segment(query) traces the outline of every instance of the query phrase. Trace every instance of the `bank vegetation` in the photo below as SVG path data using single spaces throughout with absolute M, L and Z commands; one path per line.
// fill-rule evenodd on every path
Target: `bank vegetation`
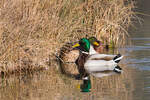
M 95 36 L 105 44 L 108 44 L 117 47 L 121 46 L 126 44 L 129 36 L 128 32 L 128 28 L 133 25 L 132 23 L 136 16 L 133 10 L 135 7 L 135 2 L 131 0 L 1 0 L 0 3 L 0 72 L 10 72 L 18 70 L 34 69 L 43 68 L 48 68 L 51 64 L 51 60 L 55 59 L 55 55 L 58 53 L 60 48 L 67 42 L 77 41 L 79 39 L 83 37 Z

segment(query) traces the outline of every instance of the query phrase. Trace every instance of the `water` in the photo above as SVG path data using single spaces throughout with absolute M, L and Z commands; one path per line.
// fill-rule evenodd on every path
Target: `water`
M 91 92 L 86 93 L 82 92 L 81 91 L 78 86 L 83 83 L 82 82 L 81 80 L 75 80 L 71 78 L 69 78 L 59 73 L 54 67 L 58 65 L 53 65 L 49 70 L 45 71 L 30 73 L 23 75 L 12 76 L 5 78 L 0 77 L 0 100 L 150 100 L 150 17 L 144 17 L 142 16 L 144 20 L 144 22 L 142 26 L 138 26 L 138 30 L 134 31 L 132 29 L 131 33 L 132 35 L 131 39 L 133 43 L 133 46 L 129 47 L 126 48 L 127 52 L 125 52 L 125 57 L 121 63 L 120 65 L 123 69 L 124 72 L 120 75 L 114 75 L 106 77 L 100 78 L 91 77 Z M 148 14 L 150 10 L 149 4 L 150 4 L 148 0 L 142 0 L 138 10 Z

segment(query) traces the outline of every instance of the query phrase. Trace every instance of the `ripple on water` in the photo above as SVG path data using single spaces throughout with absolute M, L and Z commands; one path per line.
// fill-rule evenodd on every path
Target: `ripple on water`
M 147 58 L 144 58 L 140 59 L 130 59 L 129 61 L 130 63 L 131 61 L 130 66 L 136 68 L 140 70 L 145 70 L 150 71 L 150 62 Z
M 145 46 L 150 46 L 150 43 L 146 43 Z
M 150 40 L 150 38 L 147 38 L 141 37 L 139 38 L 131 38 L 131 40 L 145 40 L 143 41 L 147 40 Z
M 129 50 L 136 51 L 140 51 L 145 50 L 150 51 L 150 46 L 136 46 L 128 48 Z M 150 45 L 150 44 L 149 43 L 149 45 Z

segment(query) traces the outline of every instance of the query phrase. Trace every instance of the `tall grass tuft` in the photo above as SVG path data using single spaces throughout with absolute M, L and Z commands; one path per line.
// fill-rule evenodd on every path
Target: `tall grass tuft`
M 1 0 L 0 3 L 0 71 L 11 71 L 20 69 L 24 68 L 43 67 L 49 67 L 50 63 L 49 63 L 54 57 L 54 56 L 61 47 L 65 43 L 69 41 L 75 41 L 83 37 L 90 36 L 95 36 L 106 44 L 110 44 L 116 47 L 126 43 L 126 40 L 129 35 L 127 31 L 129 26 L 132 24 L 132 20 L 136 17 L 133 11 L 135 7 L 135 3 L 131 0 Z

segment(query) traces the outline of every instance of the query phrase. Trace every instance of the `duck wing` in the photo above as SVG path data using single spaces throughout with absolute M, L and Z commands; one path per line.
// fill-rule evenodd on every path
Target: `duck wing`
M 77 66 L 78 70 L 81 75 L 81 76 L 85 74 L 86 72 L 84 68 L 84 62 L 85 64 L 87 57 L 88 59 L 88 55 L 83 53 L 80 53 L 79 57 L 78 58 L 75 62 Z
M 90 60 L 100 60 L 109 61 L 113 59 L 110 57 L 104 57 L 100 58 L 90 58 Z
M 87 60 L 85 64 L 84 65 L 85 69 L 89 72 L 103 71 L 109 70 L 113 70 L 117 64 L 118 63 L 116 63 L 112 60 L 108 61 L 102 60 Z
M 104 55 L 100 54 L 96 54 L 98 55 L 91 55 L 87 60 L 84 65 L 85 69 L 89 72 L 102 71 L 110 70 L 114 70 L 114 69 L 123 57 L 124 56 L 119 55 L 121 54 L 115 55 L 112 60 L 108 60 L 108 58 L 111 58 L 112 56 L 113 55 L 108 55 L 102 54 Z M 107 61 L 106 59 L 107 58 Z
M 109 61 L 107 60 L 112 60 L 115 56 L 116 58 L 116 55 L 112 55 L 102 54 L 94 54 L 90 56 L 89 59 L 91 60 L 94 59 L 105 60 Z

